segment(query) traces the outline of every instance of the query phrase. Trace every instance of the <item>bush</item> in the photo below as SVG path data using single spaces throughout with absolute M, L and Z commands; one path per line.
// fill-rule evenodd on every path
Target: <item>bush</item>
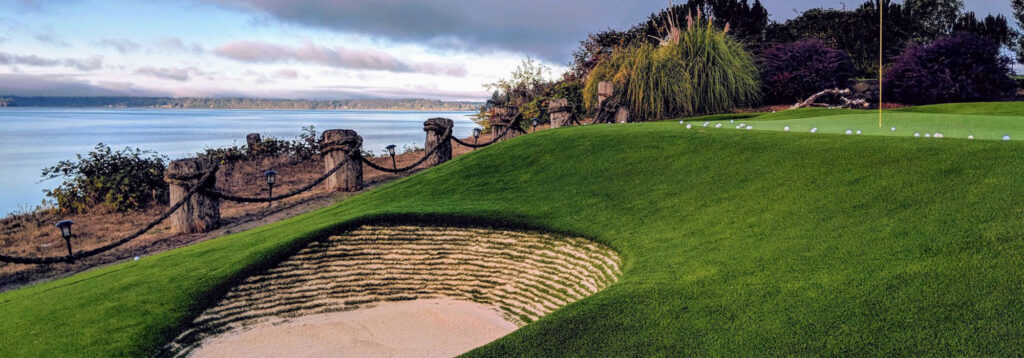
M 704 22 L 698 14 L 696 21 L 690 21 L 686 29 L 672 29 L 666 39 L 659 45 L 645 43 L 614 51 L 611 57 L 601 62 L 589 75 L 583 93 L 587 108 L 592 109 L 596 107 L 598 82 L 611 81 L 615 84 L 616 93 L 632 112 L 631 116 L 653 120 L 679 116 L 719 113 L 751 105 L 760 100 L 760 84 L 758 70 L 743 46 L 724 31 L 715 28 L 710 21 Z
M 47 179 L 66 178 L 56 189 L 45 191 L 46 196 L 54 199 L 60 210 L 66 212 L 81 213 L 92 207 L 101 204 L 117 211 L 124 212 L 145 208 L 157 202 L 167 201 L 168 186 L 163 179 L 166 158 L 152 151 L 127 148 L 115 152 L 107 145 L 99 143 L 92 152 L 85 155 L 77 155 L 75 160 L 60 161 L 56 166 L 43 169 L 42 176 Z
M 252 150 L 246 145 L 208 148 L 196 155 L 199 157 L 208 158 L 220 164 L 234 163 L 239 161 L 266 158 L 273 158 L 281 156 L 289 156 L 296 160 L 308 160 L 320 154 L 319 144 L 320 134 L 313 126 L 303 127 L 298 138 L 290 141 L 271 137 L 264 138 Z
M 806 98 L 824 89 L 846 87 L 854 72 L 852 57 L 846 52 L 830 48 L 818 39 L 794 43 L 774 45 L 763 52 L 760 64 L 767 101 L 774 104 L 783 103 L 793 103 Z
M 965 33 L 960 33 L 953 36 L 939 39 L 927 46 L 911 45 L 901 54 L 887 71 L 884 81 L 885 89 L 894 101 L 911 104 L 924 104 L 950 102 L 965 102 L 1003 99 L 1011 94 L 1016 85 L 1011 78 L 1011 59 L 1000 54 L 999 45 L 992 40 Z

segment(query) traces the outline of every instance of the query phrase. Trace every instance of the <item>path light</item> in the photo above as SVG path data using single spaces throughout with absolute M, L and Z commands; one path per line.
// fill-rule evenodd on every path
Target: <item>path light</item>
M 264 173 L 268 187 L 268 199 L 272 199 L 273 195 L 272 194 L 273 187 L 276 182 L 276 178 L 277 172 L 273 170 L 269 170 Z M 272 205 L 272 200 L 268 200 L 268 207 Z
M 477 145 L 478 139 L 481 133 L 481 129 L 479 128 L 474 128 L 472 132 L 474 139 L 474 146 Z M 474 151 L 478 148 L 474 147 L 473 149 Z
M 391 157 L 393 162 L 393 169 L 397 170 L 397 165 L 395 157 L 396 155 L 396 145 L 392 144 L 385 147 Z
M 62 237 L 65 239 L 69 258 L 72 254 L 71 240 L 73 235 L 72 230 L 73 221 L 69 220 L 63 220 L 58 222 L 55 226 L 60 229 Z
M 786 132 L 790 131 L 791 128 L 788 126 L 786 126 L 782 129 Z
M 1011 139 L 1010 135 L 1006 134 L 1008 135 L 1005 135 L 1001 138 L 1005 141 L 1010 141 Z
M 534 118 L 531 120 L 532 130 L 534 132 L 536 131 L 536 127 L 540 124 L 540 122 L 539 118 Z

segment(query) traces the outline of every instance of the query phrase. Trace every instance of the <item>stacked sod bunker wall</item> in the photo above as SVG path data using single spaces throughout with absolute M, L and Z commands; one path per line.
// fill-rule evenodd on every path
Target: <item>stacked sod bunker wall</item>
M 249 277 L 229 291 L 222 300 L 196 318 L 190 327 L 165 348 L 170 355 L 185 355 L 201 345 L 204 339 L 263 323 L 273 323 L 308 315 L 368 308 L 382 302 L 440 298 L 467 300 L 491 306 L 508 320 L 522 326 L 563 306 L 591 295 L 613 284 L 620 275 L 621 258 L 612 249 L 585 239 L 544 233 L 478 228 L 459 228 L 426 226 L 364 226 L 310 244 L 291 257 L 262 273 Z

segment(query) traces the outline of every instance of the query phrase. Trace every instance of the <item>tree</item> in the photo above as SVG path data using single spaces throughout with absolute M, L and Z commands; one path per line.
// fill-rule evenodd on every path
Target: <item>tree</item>
M 910 18 L 915 19 L 914 24 L 915 26 L 913 39 L 920 43 L 929 43 L 940 37 L 948 36 L 953 33 L 954 24 L 958 21 L 960 14 L 965 4 L 960 0 L 905 0 L 904 7 Z
M 939 39 L 927 46 L 911 45 L 887 70 L 885 78 L 885 87 L 894 99 L 903 103 L 920 104 L 996 100 L 1004 98 L 1012 93 L 1016 83 L 1009 77 L 1011 59 L 1000 54 L 1000 46 L 993 40 L 965 32 L 960 32 L 953 36 Z
M 970 33 L 994 41 L 997 45 L 1011 47 L 1013 46 L 1012 40 L 1016 37 L 1009 27 L 1007 19 L 1001 15 L 994 16 L 990 14 L 980 21 L 973 12 L 968 12 L 961 15 L 954 24 L 951 34 L 953 33 L 962 32 Z
M 1017 27 L 1024 30 L 1024 0 L 1011 0 L 1012 15 L 1016 21 Z M 1011 47 L 1015 53 L 1018 62 L 1024 63 L 1024 35 L 1019 34 L 1015 38 Z

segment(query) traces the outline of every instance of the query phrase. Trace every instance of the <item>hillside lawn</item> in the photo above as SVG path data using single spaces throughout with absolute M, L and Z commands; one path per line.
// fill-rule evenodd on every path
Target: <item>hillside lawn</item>
M 468 356 L 551 356 L 954 355 L 1024 356 L 1024 143 L 1017 141 L 918 140 L 914 138 L 702 129 L 686 130 L 676 121 L 640 124 L 597 125 L 541 131 L 489 147 L 310 214 L 168 252 L 0 294 L 0 357 L 150 356 L 236 281 L 282 259 L 309 241 L 361 223 L 381 221 L 449 223 L 453 225 L 492 224 L 506 228 L 543 229 L 591 238 L 617 249 L 625 260 L 621 280 L 606 290 L 557 311 L 497 341 L 470 352 Z M 785 120 L 830 121 L 835 117 L 756 121 L 757 129 Z M 924 112 L 907 111 L 891 113 L 910 123 Z M 1007 123 L 1017 127 L 1021 118 L 1006 117 Z M 981 112 L 965 116 L 994 117 Z
M 756 130 L 781 131 L 788 126 L 793 132 L 809 132 L 813 128 L 818 128 L 818 134 L 845 134 L 848 129 L 854 133 L 860 129 L 864 135 L 911 137 L 918 133 L 922 139 L 927 134 L 942 133 L 944 138 L 959 138 L 966 139 L 972 136 L 978 140 L 1000 140 L 1008 134 L 1012 140 L 1024 140 L 1024 102 L 994 102 L 990 103 L 962 103 L 912 107 L 884 111 L 880 128 L 878 111 L 817 108 L 809 108 L 770 113 L 739 114 L 698 117 L 684 120 L 692 125 L 703 128 L 703 122 L 710 122 L 708 129 L 715 129 L 715 125 L 721 123 L 724 129 L 736 130 L 736 125 L 749 124 Z

